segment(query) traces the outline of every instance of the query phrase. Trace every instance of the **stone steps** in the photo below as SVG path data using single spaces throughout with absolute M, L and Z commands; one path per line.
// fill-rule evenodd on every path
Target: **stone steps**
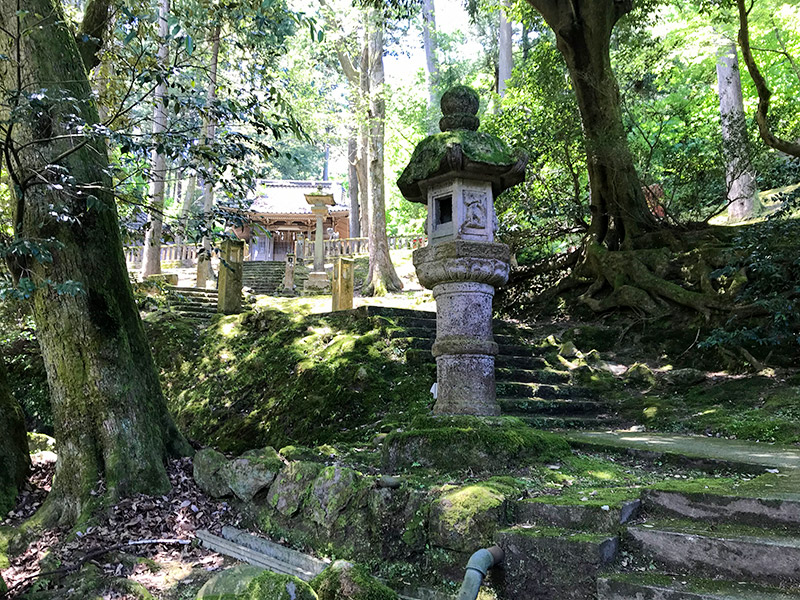
M 800 584 L 800 537 L 763 530 L 715 530 L 714 525 L 706 526 L 698 522 L 654 521 L 641 526 L 628 527 L 626 534 L 626 545 L 637 553 L 641 560 L 654 564 L 670 572 L 696 575 L 725 576 L 740 581 L 744 580 L 764 584 L 787 583 Z
M 515 416 L 528 416 L 532 415 L 584 417 L 602 414 L 604 406 L 593 400 L 575 400 L 567 398 L 555 398 L 504 396 L 497 399 L 503 414 Z
M 713 580 L 673 575 L 661 575 L 628 573 L 598 578 L 598 600 L 796 600 L 800 599 L 800 590 L 782 590 L 778 588 L 758 586 L 749 583 Z
M 524 382 L 502 381 L 497 383 L 497 394 L 503 396 L 519 398 L 562 399 L 574 400 L 577 399 L 593 399 L 595 395 L 592 391 L 582 387 L 567 385 L 558 385 Z
M 217 311 L 218 294 L 216 290 L 199 288 L 181 287 L 168 287 L 170 302 L 171 306 L 177 313 L 186 318 L 194 320 L 200 323 L 206 323 Z

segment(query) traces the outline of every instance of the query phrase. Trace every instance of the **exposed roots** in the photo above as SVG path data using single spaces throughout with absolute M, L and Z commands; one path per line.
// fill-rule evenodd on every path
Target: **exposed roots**
M 576 271 L 575 276 L 594 279 L 589 289 L 579 297 L 580 301 L 596 312 L 603 312 L 617 308 L 627 308 L 642 314 L 651 316 L 668 313 L 673 303 L 691 309 L 709 318 L 712 312 L 731 310 L 730 295 L 725 295 L 725 290 L 715 290 L 711 280 L 712 266 L 706 253 L 696 249 L 679 254 L 666 248 L 610 251 L 597 243 L 590 243 L 586 248 L 585 260 Z M 712 252 L 712 261 L 717 264 L 719 257 Z M 671 275 L 681 282 L 673 282 Z M 609 288 L 610 293 L 602 293 Z

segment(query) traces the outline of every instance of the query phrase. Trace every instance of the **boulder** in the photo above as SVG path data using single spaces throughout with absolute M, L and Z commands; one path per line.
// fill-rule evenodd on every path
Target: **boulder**
M 312 581 L 311 585 L 316 592 L 319 600 L 398 600 L 399 596 L 392 590 L 371 576 L 364 567 L 344 561 L 337 561 Z
M 196 600 L 239 600 L 248 598 L 247 589 L 251 581 L 263 573 L 264 568 L 248 565 L 239 565 L 224 570 L 205 583 L 196 596 Z
M 319 600 L 311 586 L 295 576 L 266 571 L 248 583 L 247 591 L 246 600 Z
M 220 474 L 236 497 L 245 502 L 251 501 L 256 495 L 265 490 L 271 485 L 284 465 L 277 452 L 270 446 L 259 450 L 252 450 L 229 462 L 220 469 Z
M 507 506 L 505 490 L 498 486 L 486 485 L 478 483 L 448 490 L 432 505 L 430 513 L 430 544 L 443 548 L 469 553 L 492 544 L 496 532 L 506 521 Z
M 330 466 L 323 469 L 314 481 L 308 501 L 308 513 L 312 521 L 323 526 L 332 526 L 342 510 L 347 506 L 355 491 L 358 481 L 356 472 L 350 469 L 339 466 Z
M 309 494 L 313 483 L 323 467 L 317 463 L 305 461 L 297 461 L 291 463 L 281 471 L 270 488 L 267 499 L 269 506 L 282 515 L 288 517 L 294 516 L 301 508 Z
M 671 371 L 664 374 L 664 379 L 668 384 L 685 387 L 700 383 L 706 380 L 706 373 L 700 370 L 692 368 L 684 368 Z
M 626 383 L 639 387 L 652 388 L 656 383 L 656 377 L 652 370 L 646 365 L 642 363 L 635 363 L 624 373 L 623 377 Z
M 195 454 L 193 460 L 193 476 L 196 482 L 201 489 L 210 496 L 214 498 L 219 498 L 231 495 L 231 491 L 229 487 L 225 476 L 224 469 L 228 463 L 228 461 L 223 454 L 212 449 L 202 449 Z

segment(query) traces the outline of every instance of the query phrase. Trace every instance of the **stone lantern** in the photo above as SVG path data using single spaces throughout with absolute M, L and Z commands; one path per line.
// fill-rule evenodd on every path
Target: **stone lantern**
M 500 411 L 496 398 L 494 367 L 498 348 L 492 334 L 492 301 L 496 287 L 508 280 L 510 255 L 508 246 L 493 241 L 498 226 L 493 202 L 501 192 L 523 181 L 527 157 L 523 152 L 511 150 L 500 138 L 477 131 L 479 98 L 475 91 L 465 86 L 456 86 L 445 93 L 441 101 L 443 116 L 440 122 L 441 133 L 429 136 L 417 146 L 410 161 L 398 181 L 398 187 L 406 200 L 428 204 L 428 246 L 414 251 L 413 260 L 419 280 L 425 287 L 432 289 L 437 306 L 437 332 L 432 351 L 437 363 L 437 400 L 433 411 L 438 414 L 498 415 Z
M 312 214 L 316 215 L 316 226 L 315 237 L 313 270 L 309 274 L 308 278 L 305 284 L 305 289 L 319 291 L 327 290 L 329 286 L 328 278 L 324 266 L 324 253 L 323 240 L 324 232 L 323 228 L 324 224 L 324 220 L 329 214 L 329 206 L 333 206 L 335 203 L 333 195 L 328 193 L 323 193 L 320 186 L 317 192 L 304 195 L 307 202 L 311 207 Z

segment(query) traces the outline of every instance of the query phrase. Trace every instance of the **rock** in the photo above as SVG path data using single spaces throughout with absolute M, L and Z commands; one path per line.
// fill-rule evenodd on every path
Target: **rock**
M 259 450 L 253 450 L 246 452 L 238 458 L 227 463 L 220 471 L 231 491 L 241 500 L 245 502 L 252 501 L 255 496 L 266 489 L 271 485 L 284 465 L 277 452 L 270 446 Z
M 224 570 L 205 583 L 196 596 L 196 600 L 236 600 L 248 598 L 247 589 L 251 581 L 263 573 L 264 568 L 248 565 L 239 565 Z
M 628 383 L 640 387 L 653 387 L 656 383 L 656 377 L 652 370 L 646 365 L 642 363 L 635 363 L 624 373 L 623 378 Z
M 570 341 L 566 341 L 560 346 L 559 353 L 562 356 L 568 358 L 573 358 L 579 356 L 579 352 L 576 346 Z
M 382 488 L 395 489 L 399 489 L 402 483 L 400 478 L 387 475 L 383 475 L 378 482 L 378 486 Z
M 308 503 L 308 513 L 311 520 L 319 525 L 331 527 L 339 515 L 347 506 L 353 495 L 357 485 L 357 475 L 354 470 L 337 466 L 330 466 L 323 469 L 314 481 Z
M 30 454 L 34 454 L 46 451 L 53 452 L 55 451 L 55 439 L 45 434 L 33 432 L 28 432 L 28 445 Z
M 231 495 L 231 491 L 229 487 L 223 470 L 226 466 L 228 461 L 223 454 L 212 449 L 207 448 L 199 451 L 194 455 L 193 462 L 193 476 L 196 482 L 201 489 L 210 496 L 214 498 L 219 498 Z
M 692 368 L 686 368 L 682 369 L 678 369 L 664 373 L 664 380 L 669 384 L 679 386 L 688 386 L 700 383 L 706 380 L 706 376 L 705 372 Z
M 317 463 L 306 461 L 297 461 L 291 463 L 281 471 L 270 488 L 268 496 L 268 505 L 287 518 L 295 515 L 304 503 L 310 492 L 314 481 L 323 467 Z
M 318 596 L 310 586 L 297 577 L 265 571 L 250 582 L 247 588 L 247 595 L 241 600 L 318 600 Z
M 430 515 L 430 541 L 432 545 L 448 549 L 469 553 L 492 544 L 496 532 L 505 521 L 506 509 L 506 497 L 502 490 L 480 484 L 473 484 L 449 491 L 432 504 Z
M 364 567 L 344 561 L 337 561 L 311 582 L 311 586 L 317 593 L 319 600 L 396 600 L 400 597 L 392 590 L 371 576 Z
M 376 447 L 381 445 L 385 440 L 388 435 L 388 433 L 380 433 L 376 435 L 375 435 L 371 441 L 371 444 Z

